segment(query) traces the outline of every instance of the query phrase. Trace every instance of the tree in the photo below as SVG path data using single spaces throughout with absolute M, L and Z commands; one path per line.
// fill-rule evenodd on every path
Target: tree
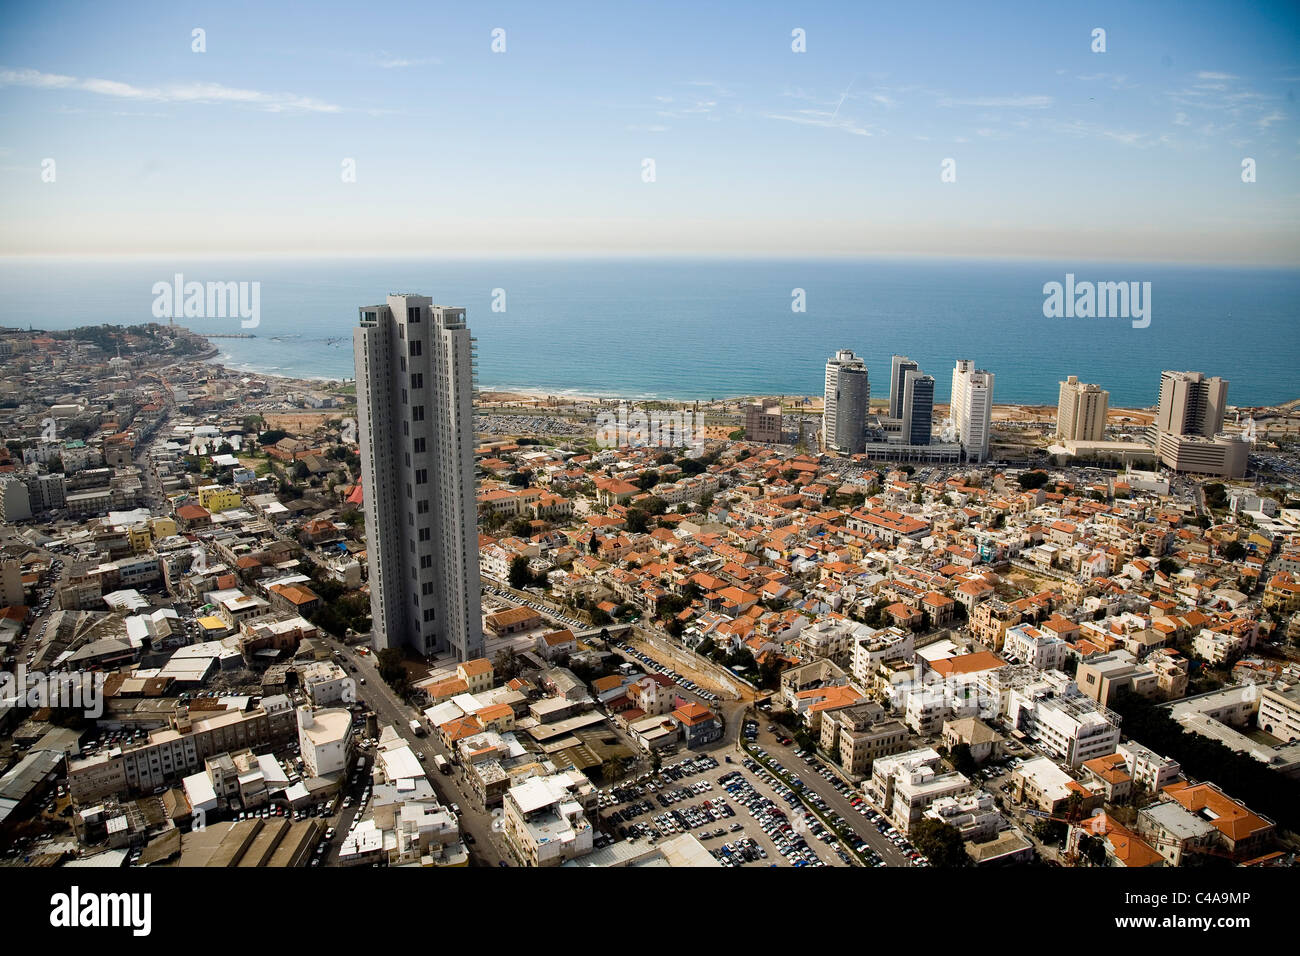
M 1177 562 L 1167 557 L 1160 559 L 1157 566 L 1159 571 L 1166 576 L 1172 576 L 1177 574 L 1181 569 Z
M 1086 860 L 1089 865 L 1096 867 L 1102 867 L 1107 865 L 1106 843 L 1102 838 L 1092 835 L 1086 835 L 1079 840 L 1078 849 L 1081 857 Z
M 1045 844 L 1060 845 L 1065 841 L 1068 832 L 1065 824 L 1059 821 L 1047 819 L 1039 819 L 1033 826 L 1033 834 L 1041 842 Z
M 1028 490 L 1032 490 L 1040 488 L 1048 482 L 1049 478 L 1048 473 L 1041 471 L 1031 471 L 1020 474 L 1017 479 L 1022 489 Z
M 404 666 L 402 652 L 397 648 L 384 648 L 377 653 L 377 664 L 380 677 L 401 695 L 405 695 L 409 687 L 409 679 Z
M 1225 545 L 1221 551 L 1221 554 L 1224 559 L 1230 561 L 1238 561 L 1246 555 L 1246 548 L 1238 541 L 1234 540 Z
M 626 516 L 626 524 L 628 532 L 636 534 L 643 533 L 647 530 L 649 517 L 646 512 L 638 509 L 628 509 Z
M 949 754 L 949 760 L 955 770 L 961 773 L 968 773 L 976 768 L 976 763 L 972 755 L 970 746 L 964 742 L 960 742 L 953 747 Z
M 659 472 L 653 469 L 649 469 L 641 474 L 637 482 L 639 486 L 642 490 L 650 490 L 659 482 L 660 478 Z
M 517 589 L 523 589 L 532 582 L 532 576 L 529 566 L 528 558 L 520 554 L 512 560 L 509 568 L 508 579 L 511 587 Z
M 641 503 L 640 507 L 649 515 L 655 516 L 664 514 L 667 510 L 667 504 L 660 498 L 656 496 L 651 496 L 645 501 Z
M 953 868 L 969 866 L 969 861 L 960 832 L 952 825 L 933 819 L 927 818 L 921 820 L 913 830 L 912 841 L 918 850 L 928 858 L 935 867 Z

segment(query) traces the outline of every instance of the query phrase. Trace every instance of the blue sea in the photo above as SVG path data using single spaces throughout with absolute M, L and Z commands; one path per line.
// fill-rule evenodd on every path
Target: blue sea
M 558 393 L 682 399 L 821 393 L 826 358 L 839 348 L 851 348 L 867 360 L 873 397 L 887 395 L 890 355 L 907 354 L 936 379 L 936 401 L 947 401 L 954 360 L 967 357 L 996 374 L 995 401 L 1055 404 L 1059 381 L 1071 373 L 1109 389 L 1113 406 L 1152 406 L 1162 369 L 1192 369 L 1229 379 L 1229 403 L 1253 406 L 1300 398 L 1300 271 L 1169 265 L 925 259 L 436 259 L 399 258 L 123 260 L 11 259 L 0 262 L 0 325 L 47 328 L 152 322 L 153 284 L 182 273 L 187 281 L 257 281 L 261 288 L 261 319 L 252 339 L 215 339 L 224 364 L 260 373 L 335 379 L 354 377 L 351 338 L 359 306 L 382 302 L 389 291 L 428 294 L 439 304 L 464 306 L 479 344 L 479 384 L 484 389 L 529 388 Z M 1064 281 L 1067 272 L 1081 281 L 1150 281 L 1151 323 L 1141 330 L 1122 318 L 1044 318 L 1044 283 Z M 239 333 L 238 318 L 180 320 L 198 332 Z M 806 312 L 792 311 L 795 289 L 803 289 Z M 493 311 L 494 290 L 504 290 L 504 311 Z

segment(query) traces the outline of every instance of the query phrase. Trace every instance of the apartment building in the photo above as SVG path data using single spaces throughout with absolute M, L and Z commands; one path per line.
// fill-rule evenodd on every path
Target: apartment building
M 1300 685 L 1292 684 L 1279 684 L 1262 688 L 1260 697 L 1257 726 L 1270 736 L 1286 741 L 1294 741 L 1300 739 Z
M 1109 393 L 1097 385 L 1081 383 L 1075 375 L 1060 383 L 1058 402 L 1056 437 L 1063 440 L 1097 442 L 1103 441 L 1108 411 Z
M 922 818 L 926 810 L 943 797 L 958 797 L 971 791 L 973 787 L 966 775 L 955 772 L 941 772 L 939 754 L 929 747 L 879 759 L 874 762 L 871 779 L 867 787 L 869 797 L 901 832 L 908 833 Z
M 377 649 L 407 645 L 424 654 L 452 652 L 462 661 L 480 657 L 483 651 L 474 474 L 473 400 L 475 349 L 463 308 L 442 307 L 419 295 L 389 295 L 385 304 L 362 307 L 354 339 L 358 412 L 374 642 Z
M 1158 680 L 1154 670 L 1136 660 L 1128 651 L 1119 650 L 1106 654 L 1094 654 L 1081 660 L 1075 676 L 1076 684 L 1084 694 L 1101 705 L 1108 706 L 1120 692 L 1131 692 L 1147 698 L 1156 698 L 1158 690 Z
M 1043 745 L 1071 767 L 1077 767 L 1087 760 L 1115 752 L 1121 736 L 1118 719 L 1103 706 L 1083 694 L 1072 682 L 1062 687 L 1046 680 L 1021 688 L 1013 688 L 1007 693 L 1006 718 L 1010 726 Z
M 507 841 L 518 858 L 526 866 L 541 867 L 556 866 L 592 851 L 595 831 L 586 814 L 584 802 L 590 803 L 594 788 L 581 772 L 575 770 L 553 775 L 533 777 L 508 788 L 503 801 L 503 826 Z
M 762 403 L 750 403 L 745 406 L 744 428 L 746 440 L 767 443 L 782 443 L 782 410 L 780 405 L 766 405 Z
M 1158 792 L 1181 777 L 1181 767 L 1178 762 L 1160 755 L 1148 748 L 1133 741 L 1129 741 L 1118 746 L 1117 753 L 1122 757 L 1135 785 L 1149 792 Z
M 122 793 L 143 793 L 177 782 L 183 777 L 202 769 L 207 758 L 226 752 L 246 749 L 263 750 L 284 744 L 294 739 L 295 728 L 293 711 L 286 697 L 263 698 L 262 705 L 250 711 L 228 710 L 194 720 L 185 709 L 173 716 L 168 727 L 152 732 L 144 743 L 126 748 L 112 748 L 102 753 L 69 761 L 68 788 L 76 802 L 83 803 Z
M 950 410 L 951 421 L 967 459 L 974 462 L 982 462 L 988 457 L 993 401 L 994 377 L 993 373 L 975 368 L 972 360 L 959 359 L 953 370 Z
M 822 716 L 820 745 L 827 753 L 838 754 L 839 763 L 846 773 L 855 778 L 870 774 L 875 759 L 902 752 L 906 749 L 908 737 L 907 728 L 897 720 L 886 716 L 884 708 L 876 702 L 862 702 L 841 709 L 827 712 Z
M 869 409 L 870 390 L 868 371 L 864 361 L 849 350 L 840 350 L 826 363 L 822 439 L 824 448 L 846 455 L 860 454 L 864 451 L 866 419 Z
M 1022 663 L 1028 664 L 1040 670 L 1061 669 L 1068 655 L 1069 645 L 1059 637 L 1042 631 L 1032 625 L 1020 624 L 1006 630 L 1001 651 L 1003 657 Z

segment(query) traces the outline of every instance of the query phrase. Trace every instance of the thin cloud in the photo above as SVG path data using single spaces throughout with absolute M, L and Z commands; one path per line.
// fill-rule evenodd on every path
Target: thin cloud
M 287 93 L 276 93 L 230 87 L 215 83 L 189 83 L 142 87 L 118 81 L 98 78 L 81 79 L 64 75 L 43 73 L 32 69 L 0 69 L 0 87 L 18 87 L 49 90 L 68 90 L 143 102 L 221 104 L 246 106 L 270 112 L 308 112 L 331 113 L 340 112 L 342 107 L 316 99 Z
M 947 97 L 940 100 L 939 105 L 943 107 L 1009 108 L 1040 109 L 1050 107 L 1054 102 L 1052 96 L 1040 95 L 1029 96 L 956 98 Z
M 380 67 L 386 69 L 400 69 L 428 65 L 441 65 L 441 59 L 436 57 L 416 58 L 407 58 L 381 50 L 377 62 Z
M 806 125 L 838 130 L 858 136 L 874 136 L 878 130 L 860 125 L 857 121 L 844 117 L 839 117 L 837 113 L 820 110 L 799 110 L 792 113 L 762 113 L 765 118 L 802 125 Z

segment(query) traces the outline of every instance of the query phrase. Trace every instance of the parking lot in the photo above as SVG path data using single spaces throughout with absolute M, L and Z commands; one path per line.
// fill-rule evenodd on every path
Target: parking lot
M 691 757 L 664 767 L 658 775 L 648 774 L 602 790 L 599 800 L 601 834 L 596 842 L 600 847 L 617 838 L 647 836 L 655 839 L 689 832 L 701 841 L 718 861 L 728 866 L 849 866 L 829 844 L 818 838 L 797 800 L 787 801 L 760 772 L 743 767 L 737 758 Z
M 610 645 L 629 659 L 637 661 L 650 673 L 658 673 L 668 677 L 680 687 L 690 692 L 698 698 L 707 702 L 715 702 L 720 699 L 718 695 L 700 686 L 691 679 L 660 663 L 648 654 L 630 644 L 611 639 Z
M 774 727 L 762 735 L 768 749 L 751 742 L 746 745 L 764 759 L 801 794 L 808 803 L 833 822 L 843 821 L 843 827 L 852 832 L 845 841 L 868 847 L 862 854 L 873 854 L 887 866 L 902 867 L 928 865 L 906 840 L 896 839 L 879 808 L 870 805 L 860 788 L 851 786 L 813 754 L 803 753 L 778 742 L 784 738 L 781 729 Z M 881 865 L 869 857 L 863 861 L 870 865 Z

